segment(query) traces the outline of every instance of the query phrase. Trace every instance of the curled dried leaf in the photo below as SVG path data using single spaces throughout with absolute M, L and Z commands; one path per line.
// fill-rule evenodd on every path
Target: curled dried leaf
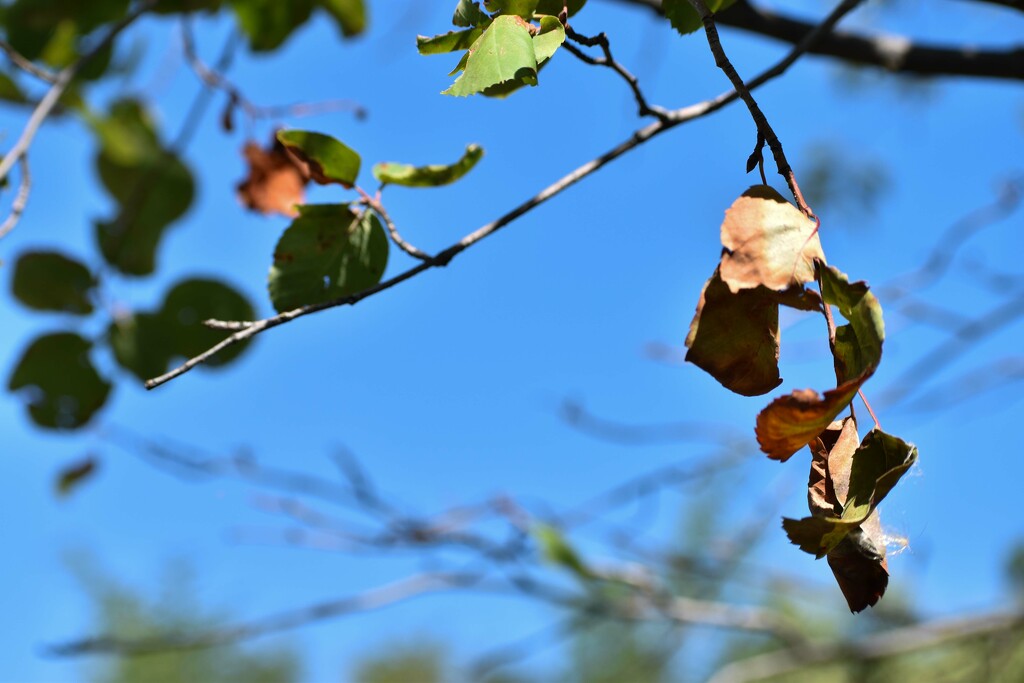
M 239 200 L 246 208 L 265 214 L 276 213 L 292 217 L 297 215 L 296 205 L 303 203 L 305 195 L 304 189 L 310 179 L 309 169 L 307 165 L 286 152 L 284 146 L 275 138 L 267 149 L 250 140 L 243 149 L 243 155 L 249 167 L 249 174 L 237 187 Z

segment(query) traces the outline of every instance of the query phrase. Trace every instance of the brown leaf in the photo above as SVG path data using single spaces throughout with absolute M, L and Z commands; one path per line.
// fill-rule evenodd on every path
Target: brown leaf
M 287 153 L 283 145 L 275 139 L 267 150 L 250 140 L 243 149 L 243 154 L 249 166 L 249 176 L 237 187 L 239 199 L 244 206 L 264 214 L 277 213 L 288 216 L 297 216 L 295 205 L 304 202 L 304 189 L 310 178 L 308 166 Z
M 718 269 L 704 287 L 685 343 L 689 349 L 685 359 L 709 373 L 725 387 L 741 395 L 750 396 L 763 394 L 777 387 L 782 381 L 778 371 L 779 339 L 777 294 L 763 287 L 732 292 L 721 279 Z
M 850 534 L 834 549 L 827 555 L 827 560 L 839 586 L 852 612 L 857 613 L 869 606 L 874 606 L 885 593 L 889 577 L 885 553 L 885 544 L 876 510 L 861 526 L 859 530 Z
M 822 396 L 812 389 L 794 390 L 791 394 L 777 397 L 757 417 L 755 432 L 761 450 L 774 460 L 786 461 L 801 448 L 810 443 L 824 431 L 834 419 L 851 401 L 867 377 L 864 376 L 828 391 Z
M 69 495 L 76 488 L 94 475 L 98 466 L 98 462 L 94 456 L 89 456 L 82 460 L 71 464 L 62 469 L 59 473 L 56 483 L 57 494 L 62 497 Z
M 816 438 L 808 445 L 813 455 L 808 485 L 808 502 L 811 513 L 816 516 L 833 517 L 840 515 L 849 486 L 849 477 L 853 454 L 860 444 L 855 421 L 851 416 L 840 421 L 833 422 Z
M 727 211 L 721 227 L 721 238 L 725 251 L 721 263 L 721 277 L 733 292 L 762 286 L 780 292 L 815 280 L 814 259 L 825 260 L 815 228 L 816 224 L 769 186 L 757 185 L 748 189 Z

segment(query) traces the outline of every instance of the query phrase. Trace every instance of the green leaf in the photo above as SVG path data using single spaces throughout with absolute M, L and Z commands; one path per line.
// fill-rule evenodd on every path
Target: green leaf
M 54 252 L 29 252 L 21 255 L 16 263 L 12 285 L 12 294 L 27 307 L 38 310 L 54 311 L 84 315 L 93 311 L 90 293 L 97 282 L 86 266 L 77 261 Z
M 881 306 L 865 282 L 850 283 L 848 277 L 840 271 L 819 262 L 818 270 L 821 281 L 823 298 L 826 303 L 837 306 L 841 314 L 849 321 L 848 325 L 837 326 L 836 333 L 835 363 L 840 383 L 859 377 L 866 372 L 871 373 L 880 363 L 884 338 L 884 324 Z
M 93 456 L 88 456 L 83 460 L 74 462 L 61 469 L 58 475 L 56 483 L 56 491 L 59 497 L 66 497 L 83 484 L 94 476 L 98 468 L 98 460 Z
M 484 91 L 489 87 L 513 81 L 536 85 L 537 64 L 532 37 L 525 21 L 519 17 L 514 16 L 499 16 L 471 47 L 464 71 L 456 80 L 453 85 L 442 93 L 455 96 L 467 96 Z
M 843 508 L 842 519 L 853 522 L 862 522 L 884 499 L 899 480 L 913 465 L 917 460 L 918 454 L 916 447 L 894 436 L 887 434 L 876 428 L 867 434 L 853 457 L 847 500 Z
M 125 15 L 131 0 L 92 0 L 85 2 L 78 0 L 17 0 L 5 7 L 3 19 L 6 30 L 6 38 L 17 51 L 30 60 L 40 59 L 52 67 L 63 68 L 79 58 L 81 54 L 78 44 L 79 40 L 101 26 L 117 20 Z M 96 78 L 107 65 L 95 63 L 109 62 L 109 53 L 105 56 L 98 55 L 80 75 L 86 78 Z
M 576 551 L 568 542 L 560 530 L 550 524 L 538 523 L 532 527 L 532 534 L 537 541 L 543 558 L 553 564 L 561 566 L 569 570 L 582 579 L 593 579 L 597 576 L 584 562 Z
M 219 11 L 224 0 L 160 0 L 152 10 L 153 13 L 163 15 L 202 12 L 213 13 Z
M 564 27 L 557 17 L 551 16 L 543 16 L 540 20 L 540 31 L 533 38 L 536 62 L 540 64 L 550 59 L 565 40 L 566 35 Z
M 309 19 L 314 6 L 314 0 L 289 0 L 285 2 L 278 0 L 231 0 L 231 4 L 242 32 L 248 37 L 251 49 L 258 52 L 273 51 L 289 38 L 292 33 Z
M 177 283 L 167 294 L 160 314 L 170 329 L 169 342 L 175 356 L 189 358 L 199 354 L 217 343 L 227 336 L 227 332 L 206 327 L 202 322 L 209 319 L 229 321 L 250 321 L 255 319 L 255 310 L 244 296 L 228 285 L 216 280 L 193 278 Z M 205 366 L 216 367 L 226 365 L 238 357 L 247 348 L 245 343 L 234 345 L 222 351 L 206 361 Z
M 389 244 L 387 234 L 375 215 L 368 211 L 358 214 L 345 204 L 299 206 L 300 214 L 283 234 L 275 249 L 268 285 L 271 300 L 276 310 L 282 312 L 305 305 L 325 302 L 372 287 L 380 281 L 387 264 Z
M 440 54 L 445 54 L 461 50 L 468 50 L 482 34 L 483 30 L 479 28 L 472 28 L 443 34 L 431 37 L 417 36 L 417 49 L 421 55 Z
M 206 327 L 202 322 L 208 319 L 243 321 L 255 319 L 255 311 L 247 299 L 231 287 L 217 280 L 193 278 L 178 283 L 168 293 L 160 310 L 154 313 L 141 312 L 115 320 L 108 329 L 108 338 L 117 363 L 143 381 L 164 373 L 174 360 L 193 357 L 222 340 L 228 333 Z M 248 342 L 229 347 L 208 360 L 204 365 L 218 367 L 232 362 L 247 348 Z
M 363 0 L 319 0 L 324 10 L 334 18 L 344 36 L 348 37 L 358 35 L 366 29 L 366 8 Z
M 31 418 L 37 425 L 51 429 L 66 430 L 76 429 L 86 424 L 107 400 L 112 385 L 101 377 L 88 357 L 93 344 L 77 334 L 69 333 L 57 333 L 40 337 L 33 341 L 17 363 L 8 383 L 8 390 L 23 394 Z
M 532 19 L 540 0 L 485 0 L 485 6 L 489 12 L 495 13 L 499 12 L 504 15 L 517 16 L 527 20 Z
M 432 165 L 417 167 L 410 165 L 390 162 L 377 164 L 373 169 L 373 174 L 380 182 L 412 187 L 434 187 L 453 183 L 461 178 L 473 168 L 483 155 L 483 149 L 477 145 L 468 145 L 460 160 L 450 165 Z
M 472 0 L 459 0 L 459 3 L 454 13 L 452 22 L 455 26 L 466 27 L 470 27 L 481 26 L 485 28 L 491 23 L 491 19 L 480 7 L 479 2 Z
M 568 16 L 571 17 L 581 10 L 588 0 L 570 0 L 566 3 L 562 0 L 540 0 L 536 8 L 536 13 L 543 15 L 550 15 L 557 16 L 562 10 L 567 3 L 568 9 Z
M 191 172 L 177 157 L 162 146 L 152 121 L 139 102 L 131 100 L 114 102 L 108 116 L 90 121 L 100 143 L 97 165 L 98 174 L 106 189 L 120 205 L 114 219 L 96 222 L 96 234 L 101 252 L 107 262 L 125 275 L 147 275 L 155 270 L 156 254 L 163 235 L 167 228 L 187 211 L 191 204 L 195 190 Z
M 692 33 L 702 28 L 703 24 L 700 17 L 688 0 L 663 0 L 662 6 L 663 12 L 673 26 L 680 34 L 685 35 Z M 718 12 L 731 6 L 737 0 L 705 0 L 705 4 L 712 13 Z
M 115 359 L 120 366 L 130 372 L 141 381 L 156 377 L 166 372 L 174 355 L 170 342 L 171 327 L 159 313 L 137 313 L 115 319 L 110 325 L 107 332 L 107 338 Z
M 285 130 L 277 133 L 277 138 L 289 151 L 309 166 L 312 179 L 321 184 L 337 183 L 349 188 L 353 186 L 360 170 L 361 160 L 358 154 L 341 142 L 330 136 L 313 132 L 297 130 Z

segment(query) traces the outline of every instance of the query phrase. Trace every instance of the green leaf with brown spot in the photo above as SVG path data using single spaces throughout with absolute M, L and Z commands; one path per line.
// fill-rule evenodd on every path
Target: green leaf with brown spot
M 312 179 L 320 184 L 336 183 L 348 188 L 354 185 L 360 171 L 361 159 L 357 153 L 343 143 L 330 136 L 313 132 L 297 130 L 285 130 L 277 132 L 277 138 L 289 152 L 308 165 Z
M 387 264 L 389 244 L 387 235 L 379 220 L 372 212 L 355 213 L 347 204 L 299 206 L 300 214 L 283 234 L 276 247 L 268 282 L 270 298 L 276 310 L 280 312 L 311 304 L 322 303 L 361 291 L 379 283 Z

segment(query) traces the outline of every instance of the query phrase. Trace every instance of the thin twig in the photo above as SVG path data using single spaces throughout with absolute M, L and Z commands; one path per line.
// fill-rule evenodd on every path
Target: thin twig
M 390 216 L 383 206 L 379 199 L 370 195 L 360 189 L 361 203 L 377 214 L 385 224 L 391 239 L 400 249 L 413 257 L 422 261 L 429 261 L 431 256 L 411 244 L 402 237 Z
M 876 429 L 882 430 L 880 422 L 871 405 L 861 389 L 858 389 L 858 395 L 863 403 L 874 423 Z
M 313 103 L 302 103 L 290 105 L 259 106 L 247 98 L 242 91 L 224 75 L 221 69 L 207 65 L 198 55 L 191 23 L 186 15 L 182 21 L 182 40 L 184 56 L 191 69 L 204 84 L 211 89 L 221 91 L 228 95 L 229 103 L 225 118 L 229 121 L 231 110 L 237 106 L 244 112 L 250 122 L 261 119 L 276 118 L 284 116 L 308 116 L 339 111 L 350 111 L 359 119 L 365 118 L 366 110 L 360 105 L 350 100 L 339 99 Z
M 670 112 L 666 119 L 656 121 L 634 132 L 631 137 L 600 156 L 584 164 L 507 213 L 477 230 L 434 256 L 395 276 L 361 292 L 327 302 L 299 307 L 259 321 L 205 321 L 210 327 L 236 331 L 219 343 L 164 374 L 146 381 L 146 389 L 154 389 L 190 371 L 224 349 L 251 338 L 265 331 L 304 316 L 340 306 L 352 305 L 380 293 L 433 268 L 446 266 L 456 255 L 552 198 L 615 159 L 672 128 L 707 115 L 727 105 L 739 97 L 734 89 L 711 99 Z M 783 59 L 751 81 L 747 88 L 756 87 L 780 75 L 825 34 L 856 4 L 848 1 L 838 6 L 827 18 Z
M 56 82 L 58 75 L 47 69 L 36 64 L 24 56 L 5 40 L 0 39 L 0 51 L 4 52 L 12 63 L 18 68 L 27 73 L 39 79 L 51 84 Z
M 591 57 L 570 42 L 563 43 L 564 48 L 586 64 L 608 67 L 617 73 L 629 86 L 637 103 L 640 116 L 653 116 L 660 120 L 665 120 L 668 116 L 668 112 L 664 108 L 650 105 L 639 86 L 638 79 L 613 57 L 607 36 L 603 32 L 593 37 L 585 36 L 576 32 L 569 25 L 565 25 L 566 37 L 587 47 L 599 46 L 605 57 L 597 58 Z
M 720 40 L 715 23 L 713 14 L 702 0 L 688 0 L 701 18 L 709 46 L 715 58 L 716 65 L 724 72 L 747 107 L 760 135 L 770 148 L 776 163 L 778 173 L 784 177 L 800 210 L 810 218 L 814 215 L 804 198 L 783 150 L 780 140 L 752 95 L 748 86 L 739 75 L 726 54 Z M 833 13 L 841 12 L 840 16 L 856 7 L 863 0 L 843 0 Z M 755 149 L 756 158 L 760 159 L 760 149 Z
M 0 240 L 4 237 L 16 226 L 24 211 L 31 193 L 31 183 L 32 183 L 27 153 L 23 154 L 20 159 L 20 166 L 21 178 L 18 192 L 12 204 L 10 213 L 3 223 L 0 227 Z
M 19 138 L 0 163 L 0 180 L 4 179 L 18 160 L 25 155 L 41 125 L 53 110 L 67 89 L 81 70 L 85 66 L 114 40 L 116 36 L 157 3 L 157 0 L 145 0 L 110 28 L 104 36 L 88 51 L 77 60 L 58 73 L 50 88 L 32 112 Z

